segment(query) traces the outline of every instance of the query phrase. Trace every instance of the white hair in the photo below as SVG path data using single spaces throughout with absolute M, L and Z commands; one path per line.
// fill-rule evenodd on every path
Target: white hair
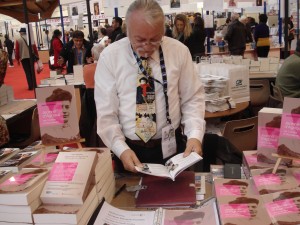
M 101 44 L 97 44 L 93 46 L 91 50 L 93 57 L 95 61 L 98 61 L 99 58 L 101 53 L 105 47 L 106 46 L 104 46 Z

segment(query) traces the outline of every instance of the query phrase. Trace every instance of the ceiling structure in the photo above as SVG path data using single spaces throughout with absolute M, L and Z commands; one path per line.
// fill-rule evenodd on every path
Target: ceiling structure
M 35 22 L 39 21 L 39 17 L 38 15 L 40 12 L 40 19 L 44 19 L 51 18 L 53 12 L 57 7 L 59 4 L 59 0 L 26 0 L 29 22 Z M 11 17 L 21 22 L 21 23 L 25 23 L 24 9 L 23 0 L 0 0 L 0 14 L 3 14 Z

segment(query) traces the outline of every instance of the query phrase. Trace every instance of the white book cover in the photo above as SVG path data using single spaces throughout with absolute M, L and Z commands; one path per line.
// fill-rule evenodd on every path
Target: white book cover
M 0 211 L 0 220 L 4 222 L 13 223 L 17 222 L 22 223 L 33 223 L 32 213 L 19 213 L 18 214 L 14 213 L 1 213 Z
M 285 97 L 284 100 L 283 109 L 283 113 L 281 122 L 281 126 L 279 140 L 277 153 L 280 155 L 292 157 L 300 159 L 300 147 L 299 149 L 300 143 L 300 99 L 298 98 L 291 98 Z
M 83 204 L 91 178 L 94 172 L 95 164 L 97 159 L 96 152 L 88 152 L 85 151 L 81 152 L 60 152 L 54 164 L 53 165 L 41 195 L 41 199 L 44 204 Z
M 11 177 L 8 182 L 4 181 L 0 186 L 0 205 L 28 205 L 39 197 L 44 186 L 48 172 L 44 170 L 39 169 L 31 173 L 26 170 L 23 176 L 17 176 L 17 178 Z
M 94 185 L 89 186 L 88 196 L 85 200 L 83 205 L 71 205 L 64 204 L 66 205 L 45 204 L 41 205 L 33 214 L 33 216 L 35 224 L 39 224 L 39 223 L 43 224 L 47 223 L 52 224 L 78 224 L 80 220 L 81 220 L 85 213 L 89 213 L 91 214 L 94 212 L 88 212 L 88 209 L 90 205 L 94 205 L 98 203 L 98 199 L 96 193 L 96 189 Z
M 39 113 L 39 119 L 41 130 L 42 143 L 45 145 L 57 145 L 66 143 L 71 142 L 76 142 L 80 140 L 78 118 L 77 112 L 76 103 L 75 91 L 74 86 L 68 86 L 64 86 L 56 87 L 45 87 L 36 89 L 38 111 Z

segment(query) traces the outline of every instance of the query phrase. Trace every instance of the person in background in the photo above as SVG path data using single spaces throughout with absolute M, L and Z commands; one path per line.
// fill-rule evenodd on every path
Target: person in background
M 61 40 L 62 34 L 63 33 L 59 30 L 54 30 L 52 38 L 50 42 L 50 50 L 49 52 L 50 56 L 54 56 L 54 65 L 53 63 L 52 68 L 53 70 L 58 69 L 60 70 L 62 67 L 62 65 L 59 65 L 58 62 L 59 56 L 61 51 L 63 47 L 63 44 Z
M 268 57 L 268 55 L 270 48 L 269 29 L 269 28 L 266 23 L 267 23 L 268 18 L 266 14 L 260 14 L 259 17 L 259 24 L 255 27 L 254 34 L 254 39 L 256 43 L 256 48 L 257 56 L 260 57 Z
M 103 45 L 105 48 L 108 44 L 108 40 L 107 31 L 105 28 L 100 28 L 99 31 L 99 40 L 98 38 L 97 43 Z
M 12 56 L 14 48 L 14 42 L 11 40 L 10 40 L 8 35 L 7 34 L 3 37 L 5 37 L 4 46 L 5 47 L 7 48 L 8 55 L 9 65 L 10 63 L 9 67 L 14 67 Z
M 81 99 L 81 113 L 79 122 L 80 134 L 82 138 L 85 138 L 85 146 L 90 147 L 98 147 L 104 145 L 101 140 L 97 134 L 97 126 L 96 122 L 97 116 L 95 103 L 94 96 L 94 88 L 95 84 L 94 77 L 97 64 L 101 53 L 105 47 L 104 45 L 100 44 L 95 44 L 91 50 L 94 61 L 94 63 L 86 65 L 83 69 L 83 73 L 85 84 L 86 89 Z
M 300 40 L 298 40 L 297 43 L 296 49 L 293 55 L 290 56 L 286 59 L 284 61 L 277 74 L 276 81 L 276 86 L 279 87 L 283 95 L 284 96 L 296 98 L 300 98 L 300 78 L 299 74 L 300 68 Z
M 172 34 L 172 30 L 169 24 L 169 22 L 166 22 L 165 25 L 165 36 L 172 38 L 173 37 Z
M 246 48 L 246 29 L 244 25 L 244 24 L 239 21 L 239 15 L 238 13 L 234 13 L 231 19 L 232 21 L 228 26 L 227 32 L 224 38 L 228 43 L 228 47 L 231 55 L 239 55 L 243 56 Z
M 84 33 L 81 31 L 77 30 L 73 32 L 73 36 L 72 40 L 67 43 L 62 49 L 60 53 L 60 56 L 58 60 L 58 65 L 61 66 L 65 63 L 68 62 L 67 67 L 67 73 L 73 73 L 73 66 L 76 65 L 83 65 L 87 64 L 92 63 L 92 57 L 91 52 L 92 44 L 86 40 L 84 38 Z
M 191 35 L 190 36 L 187 41 L 187 45 L 189 49 L 193 59 L 194 61 L 197 56 L 201 57 L 200 58 L 205 55 L 205 48 L 204 44 L 206 36 L 204 28 L 204 20 L 200 17 L 195 17 L 194 20 L 194 24 Z
M 112 23 L 113 32 L 112 33 L 109 37 L 109 43 L 113 43 L 118 35 L 122 33 L 122 27 L 121 29 L 123 21 L 122 18 L 118 17 L 114 17 Z
M 177 14 L 175 17 L 174 21 L 173 36 L 173 37 L 184 44 L 188 43 L 187 42 L 187 40 L 190 36 L 192 32 L 192 29 L 188 19 L 185 14 Z
M 121 26 L 122 30 L 122 33 L 118 34 L 115 40 L 116 41 L 117 41 L 127 36 L 126 33 L 126 25 L 125 20 L 122 24 L 122 28 Z
M 193 151 L 202 156 L 202 149 L 201 144 L 205 129 L 204 110 L 205 112 L 204 89 L 196 74 L 190 53 L 187 47 L 172 38 L 164 37 L 164 28 L 165 18 L 164 13 L 158 2 L 154 0 L 136 0 L 131 3 L 126 14 L 127 32 L 127 37 L 105 48 L 100 57 L 95 74 L 95 97 L 97 116 L 98 133 L 105 145 L 115 153 L 117 165 L 123 165 L 126 170 L 137 173 L 135 166 L 143 167 L 141 163 L 159 163 L 163 164 L 173 155 L 180 152 L 184 152 L 184 157 L 188 155 Z M 137 122 L 139 122 L 140 106 L 147 106 L 137 104 L 137 87 L 141 76 L 146 78 L 155 85 L 155 100 L 153 104 L 153 94 L 145 100 L 157 109 L 153 115 L 156 119 L 156 133 L 146 142 L 136 134 Z M 177 148 L 163 149 L 162 144 L 163 129 L 168 131 L 175 130 Z M 142 76 L 142 71 L 146 73 L 142 64 L 143 58 L 148 60 L 148 64 L 151 68 L 150 72 L 155 82 L 148 76 Z M 187 142 L 182 138 L 181 123 L 187 136 Z M 149 116 L 152 112 L 147 110 L 143 117 L 148 123 Z M 165 155 L 170 150 L 171 154 Z
M 248 24 L 248 17 L 247 17 L 243 15 L 240 19 L 240 22 L 244 24 L 246 31 L 246 43 L 251 43 L 253 42 L 252 31 L 251 33 L 251 28 Z
M 24 28 L 20 28 L 19 33 L 20 33 L 20 37 L 16 42 L 16 59 L 18 63 L 19 66 L 21 61 L 22 65 L 22 66 L 26 75 L 26 77 L 28 85 L 28 90 L 33 90 L 36 86 L 36 82 L 34 85 L 31 73 L 31 68 L 29 50 L 28 41 L 26 35 L 26 29 Z M 32 50 L 35 56 L 35 57 L 39 58 L 39 56 L 37 48 L 35 44 L 36 43 L 32 43 Z

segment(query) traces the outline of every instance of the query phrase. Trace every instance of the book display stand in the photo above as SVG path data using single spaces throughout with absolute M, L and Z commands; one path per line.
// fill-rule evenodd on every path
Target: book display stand
M 297 160 L 299 160 L 299 158 L 288 156 L 280 155 L 276 154 L 272 154 L 273 157 L 277 158 L 277 160 L 273 169 L 272 173 L 275 174 L 279 166 L 282 159 Z

